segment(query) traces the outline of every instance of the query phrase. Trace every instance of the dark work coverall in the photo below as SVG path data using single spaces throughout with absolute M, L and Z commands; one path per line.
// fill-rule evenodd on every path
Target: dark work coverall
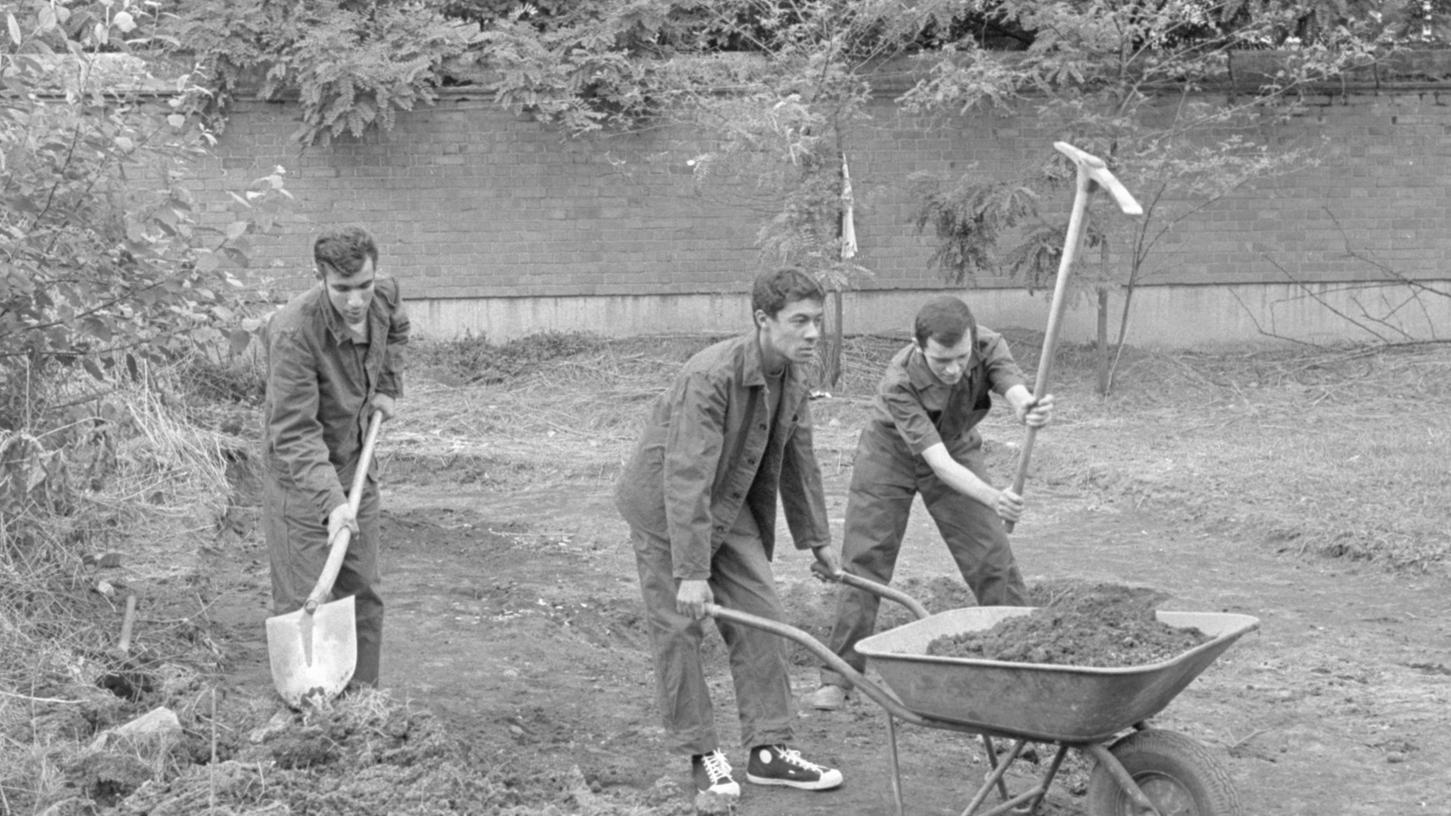
M 402 397 L 402 353 L 410 328 L 395 279 L 378 277 L 369 311 L 367 341 L 355 337 L 331 304 L 321 284 L 296 297 L 270 318 L 265 331 L 267 371 L 264 423 L 263 513 L 271 570 L 274 615 L 301 609 L 322 570 L 328 551 L 327 519 L 332 510 L 346 500 L 361 452 L 374 394 Z M 378 679 L 384 603 L 378 593 L 379 501 L 374 462 L 357 515 L 359 534 L 352 537 L 330 599 L 354 595 L 358 646 L 354 683 L 376 684 Z
M 784 619 L 769 563 L 774 551 L 777 491 L 796 547 L 804 549 L 830 542 L 824 493 L 813 445 L 807 385 L 793 366 L 775 383 L 780 395 L 770 395 L 755 332 L 712 345 L 689 360 L 668 391 L 656 399 L 636 449 L 615 485 L 615 503 L 630 527 L 654 653 L 658 701 L 670 749 L 689 754 L 704 754 L 719 748 L 700 651 L 704 625 L 675 609 L 679 579 L 707 580 L 717 605 L 777 620 Z M 792 738 L 793 706 L 782 638 L 757 629 L 716 621 L 728 651 L 744 746 L 786 743 Z M 779 402 L 773 421 L 768 405 Z
M 921 454 L 939 441 L 945 444 L 952 458 L 987 482 L 977 425 L 991 408 L 990 391 L 1001 394 L 1026 380 L 1000 335 L 979 326 L 970 369 L 954 386 L 944 385 L 932 372 L 915 342 L 894 355 L 879 383 L 872 419 L 860 435 L 849 492 L 843 541 L 842 565 L 847 572 L 885 584 L 891 580 L 915 494 L 920 493 L 964 579 L 981 605 L 1025 605 L 1027 591 L 1010 547 L 1004 523 L 994 509 L 953 490 L 936 475 Z M 880 598 L 863 590 L 842 586 L 839 591 L 836 618 L 827 645 L 859 672 L 865 668 L 865 659 L 854 646 L 874 631 Z M 825 666 L 821 671 L 822 684 L 847 686 L 847 680 Z

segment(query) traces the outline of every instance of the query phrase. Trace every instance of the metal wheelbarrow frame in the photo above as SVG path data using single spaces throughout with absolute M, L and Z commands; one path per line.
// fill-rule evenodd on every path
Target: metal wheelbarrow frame
M 791 625 L 709 604 L 707 610 L 714 617 L 761 629 L 801 644 L 887 712 L 892 794 L 897 816 L 904 814 L 896 722 L 980 735 L 991 770 L 961 816 L 1036 813 L 1070 748 L 1095 759 L 1088 795 L 1091 816 L 1161 813 L 1136 779 L 1142 779 L 1158 798 L 1183 799 L 1185 784 L 1211 803 L 1209 813 L 1191 810 L 1199 816 L 1240 816 L 1239 804 L 1227 774 L 1214 757 L 1190 738 L 1147 726 L 1146 719 L 1157 713 L 1242 635 L 1259 627 L 1258 619 L 1244 614 L 1157 611 L 1160 620 L 1172 626 L 1201 628 L 1211 639 L 1170 659 L 1151 664 L 1127 667 L 1083 667 L 927 655 L 927 644 L 935 637 L 988 629 L 1004 618 L 1031 613 L 1036 607 L 966 607 L 932 615 L 908 594 L 847 573 L 828 575 L 812 567 L 822 577 L 877 594 L 907 607 L 918 620 L 862 640 L 856 647 L 882 679 L 882 685 L 863 676 L 813 636 Z M 1003 777 L 1031 742 L 1056 746 L 1048 767 L 1033 789 L 1010 794 Z M 993 738 L 1013 739 L 1013 745 L 1001 759 Z M 978 812 L 995 788 L 1002 802 L 988 810 Z

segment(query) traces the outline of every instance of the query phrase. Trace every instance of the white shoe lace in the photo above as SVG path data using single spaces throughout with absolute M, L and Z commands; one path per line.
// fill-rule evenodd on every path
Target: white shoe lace
M 776 746 L 776 751 L 786 763 L 793 765 L 804 770 L 820 773 L 825 771 L 824 767 L 803 758 L 800 754 L 798 750 L 785 747 L 786 746 Z
M 728 761 L 723 753 L 718 750 L 702 756 L 702 765 L 712 785 L 731 780 L 731 768 Z

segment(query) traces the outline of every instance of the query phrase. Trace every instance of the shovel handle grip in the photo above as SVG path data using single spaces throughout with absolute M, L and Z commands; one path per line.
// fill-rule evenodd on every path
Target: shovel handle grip
M 328 556 L 317 582 L 304 604 L 304 608 L 308 614 L 312 614 L 320 604 L 326 601 L 339 572 L 351 538 L 351 530 L 344 527 L 330 544 Z M 382 422 L 382 413 L 376 411 L 372 414 L 348 499 L 348 506 L 355 517 L 358 512 Z
M 929 612 L 923 605 L 910 595 L 894 588 L 844 571 L 834 573 L 830 572 L 819 562 L 814 562 L 810 569 L 819 579 L 829 582 L 843 584 L 895 602 L 909 610 L 919 620 L 928 616 Z

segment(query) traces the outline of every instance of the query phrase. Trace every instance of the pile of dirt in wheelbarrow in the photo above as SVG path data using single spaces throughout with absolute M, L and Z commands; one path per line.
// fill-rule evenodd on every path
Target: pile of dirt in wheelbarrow
M 1211 639 L 1198 629 L 1172 627 L 1158 621 L 1154 609 L 1169 596 L 1156 590 L 1109 584 L 1070 584 L 1034 588 L 1033 594 L 1042 600 L 1033 612 L 1004 620 L 988 629 L 938 637 L 928 644 L 927 654 L 931 655 L 1059 665 L 1102 667 L 1122 667 L 1149 664 L 1169 659 Z

